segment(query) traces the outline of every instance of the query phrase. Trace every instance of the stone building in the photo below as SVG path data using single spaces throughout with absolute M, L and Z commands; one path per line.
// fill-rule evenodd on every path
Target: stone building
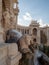
M 32 20 L 31 24 L 27 27 L 23 26 L 17 25 L 17 30 L 23 34 L 29 34 L 27 35 L 31 36 L 32 41 L 33 43 L 37 43 L 40 44 L 40 30 L 39 23 L 36 22 L 38 21 Z
M 29 26 L 25 26 L 17 25 L 17 30 L 23 34 L 27 34 L 27 35 L 31 36 L 32 43 L 36 44 L 35 43 L 41 44 L 41 32 L 42 30 L 45 35 L 47 39 L 47 41 L 46 45 L 49 45 L 49 26 L 42 27 L 41 28 L 39 24 L 36 20 L 32 20 L 30 25 Z M 43 39 L 43 41 L 44 41 L 44 40 Z

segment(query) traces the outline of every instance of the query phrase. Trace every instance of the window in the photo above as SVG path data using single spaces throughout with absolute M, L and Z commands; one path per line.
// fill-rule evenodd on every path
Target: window
M 37 35 L 37 29 L 35 27 L 33 30 L 33 35 Z

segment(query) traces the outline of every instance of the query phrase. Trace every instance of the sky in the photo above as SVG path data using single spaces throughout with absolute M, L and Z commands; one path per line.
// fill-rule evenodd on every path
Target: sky
M 28 26 L 31 22 L 33 20 L 37 20 L 37 23 L 38 21 L 40 25 L 43 26 L 44 26 L 48 24 L 49 26 L 49 0 L 19 0 L 19 4 L 18 5 L 19 9 L 18 22 L 19 25 Z

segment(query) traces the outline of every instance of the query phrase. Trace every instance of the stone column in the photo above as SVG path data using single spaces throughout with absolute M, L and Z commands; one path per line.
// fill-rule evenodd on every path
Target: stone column
M 37 31 L 37 43 L 40 44 L 40 28 L 38 28 Z
M 49 28 L 48 26 L 46 31 L 47 41 L 47 45 L 49 45 Z
M 16 25 L 15 23 L 16 28 L 17 30 L 17 25 L 18 15 L 19 11 L 18 4 L 18 0 L 13 0 L 13 12 L 15 16 Z

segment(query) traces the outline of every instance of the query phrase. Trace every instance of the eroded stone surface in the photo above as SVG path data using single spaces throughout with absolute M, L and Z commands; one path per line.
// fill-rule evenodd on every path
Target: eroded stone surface
M 0 65 L 18 65 L 19 61 L 21 58 L 22 57 L 19 51 L 18 50 L 17 44 L 13 43 L 14 44 L 0 44 Z

